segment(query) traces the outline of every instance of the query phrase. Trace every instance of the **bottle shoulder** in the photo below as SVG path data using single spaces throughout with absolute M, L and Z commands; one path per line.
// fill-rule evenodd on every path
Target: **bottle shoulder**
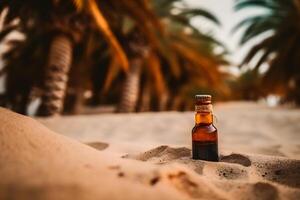
M 201 132 L 212 133 L 217 132 L 217 128 L 213 125 L 215 124 L 203 125 L 205 124 L 197 124 L 193 127 L 192 132 L 192 133 Z

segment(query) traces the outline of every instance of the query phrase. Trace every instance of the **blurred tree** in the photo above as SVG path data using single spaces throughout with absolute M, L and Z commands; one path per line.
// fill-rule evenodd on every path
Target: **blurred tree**
M 176 97 L 181 98 L 180 102 L 193 99 L 193 98 L 185 98 L 192 94 L 182 94 L 192 87 L 214 87 L 222 82 L 222 74 L 218 69 L 219 65 L 226 64 L 224 57 L 224 51 L 219 55 L 213 52 L 216 47 L 223 47 L 222 45 L 207 34 L 204 34 L 190 23 L 191 16 L 200 16 L 219 24 L 218 20 L 211 14 L 204 10 L 196 8 L 178 7 L 173 3 L 182 1 L 177 0 L 169 1 L 154 1 L 150 1 L 148 6 L 155 12 L 157 17 L 153 16 L 161 25 L 156 28 L 140 29 L 140 22 L 136 22 L 131 18 L 123 21 L 124 25 L 128 31 L 121 36 L 127 43 L 126 53 L 140 52 L 140 55 L 134 57 L 134 64 L 132 69 L 126 76 L 123 89 L 119 111 L 150 110 L 162 110 L 167 109 L 167 99 L 171 102 L 176 102 Z M 118 82 L 115 68 L 110 68 L 109 73 L 114 74 L 117 83 Z M 107 75 L 110 84 L 103 84 L 106 86 L 111 85 L 112 81 L 111 75 Z M 176 106 L 168 105 L 169 108 L 177 109 Z M 160 27 L 163 27 L 161 31 Z M 116 31 L 122 33 L 122 31 Z
M 245 72 L 242 73 L 237 79 L 238 80 L 234 80 L 229 83 L 231 85 L 232 93 L 232 99 L 242 100 L 253 101 L 257 101 L 259 98 L 264 96 L 265 94 L 264 88 L 261 87 L 261 82 L 262 76 L 258 72 L 258 71 L 250 69 Z
M 220 23 L 216 17 L 204 9 L 198 8 L 192 8 L 186 5 L 181 1 L 169 1 L 165 0 L 161 1 L 154 1 L 154 8 L 161 19 L 166 28 L 167 36 L 164 42 L 168 48 L 169 58 L 173 62 L 169 62 L 171 73 L 166 77 L 169 88 L 168 94 L 169 98 L 168 109 L 181 110 L 190 109 L 194 104 L 194 94 L 201 92 L 214 91 L 224 92 L 226 88 L 223 83 L 225 77 L 225 73 L 221 72 L 219 68 L 228 64 L 224 56 L 226 55 L 226 48 L 208 33 L 204 33 L 190 22 L 193 17 L 200 17 L 213 23 L 215 25 L 219 27 Z M 216 48 L 222 49 L 219 54 L 215 52 Z
M 246 27 L 245 31 L 241 40 L 240 44 L 243 45 L 250 40 L 258 36 L 263 36 L 264 39 L 254 46 L 252 48 L 248 53 L 241 64 L 241 66 L 247 64 L 260 54 L 259 60 L 257 60 L 253 70 L 256 71 L 264 64 L 268 64 L 268 68 L 262 77 L 261 86 L 269 92 L 277 93 L 290 100 L 295 102 L 300 106 L 300 53 L 300 31 L 299 27 L 300 15 L 300 0 L 236 0 L 235 7 L 236 11 L 244 10 L 248 8 L 261 8 L 265 10 L 264 13 L 254 16 L 246 18 L 238 24 L 234 30 L 237 30 L 243 27 Z
M 6 102 L 11 104 L 12 109 L 18 112 L 25 113 L 31 89 L 34 85 L 39 87 L 38 82 L 32 79 L 33 74 L 27 76 L 21 73 L 20 66 L 25 65 L 20 63 L 26 60 L 31 61 L 25 64 L 33 64 L 42 58 L 31 56 L 30 52 L 24 52 L 25 49 L 37 50 L 39 44 L 44 50 L 47 49 L 48 53 L 47 63 L 40 62 L 43 66 L 31 66 L 31 69 L 44 69 L 44 77 L 42 101 L 39 111 L 39 115 L 52 115 L 59 114 L 62 110 L 67 85 L 68 75 L 72 61 L 73 55 L 73 48 L 83 37 L 82 36 L 85 29 L 98 29 L 111 46 L 115 56 L 119 61 L 120 65 L 126 69 L 128 68 L 128 62 L 125 54 L 109 27 L 107 22 L 104 18 L 95 0 L 86 1 L 84 0 L 62 1 L 51 0 L 45 1 L 40 1 L 34 0 L 28 1 L 24 4 L 17 0 L 13 1 L 1 1 L 0 6 L 0 12 L 7 7 L 9 10 L 4 22 L 4 29 L 2 32 L 2 39 L 12 31 L 16 30 L 24 34 L 25 38 L 24 42 L 14 42 L 15 48 L 13 48 L 3 57 L 9 60 L 4 70 L 10 72 L 7 77 L 6 92 L 8 97 Z M 20 86 L 16 81 L 24 80 L 24 85 Z M 18 68 L 20 77 L 15 75 Z M 25 46 L 22 50 L 22 45 Z
M 125 78 L 117 87 L 123 90 L 119 91 L 119 111 L 124 112 L 130 112 L 134 111 L 136 106 L 140 89 L 140 77 L 142 64 L 147 54 L 147 45 L 145 45 L 147 39 L 154 38 L 161 34 L 162 28 L 157 18 L 149 7 L 149 1 L 137 0 L 131 1 L 129 2 L 125 0 L 120 1 L 112 1 L 98 0 L 99 5 L 102 9 L 103 14 L 110 23 L 110 28 L 126 52 L 129 62 L 129 68 L 124 75 L 124 70 L 119 70 L 123 67 L 111 57 L 107 58 L 108 53 L 107 46 L 102 41 L 101 37 L 94 41 L 99 44 L 94 47 L 97 53 L 91 59 L 95 61 L 92 68 L 92 75 L 93 91 L 92 96 L 94 104 L 99 102 L 98 97 L 103 98 L 111 90 L 110 86 L 114 77 L 116 77 L 116 71 L 121 73 Z M 123 88 L 119 86 L 123 84 Z M 101 54 L 105 56 L 98 56 Z
M 120 102 L 119 111 L 128 112 L 151 109 L 158 110 L 166 109 L 168 96 L 173 105 L 169 105 L 169 108 L 179 109 L 189 99 L 191 88 L 214 88 L 222 82 L 223 73 L 219 71 L 218 66 L 225 64 L 224 53 L 218 54 L 214 53 L 214 48 L 223 46 L 207 34 L 203 33 L 190 24 L 190 19 L 194 16 L 202 16 L 218 24 L 218 20 L 206 10 L 175 6 L 174 2 L 182 2 L 179 0 L 165 1 L 151 1 L 135 0 L 129 2 L 125 0 L 111 1 L 100 0 L 94 1 L 77 0 L 59 1 L 50 0 L 39 2 L 32 0 L 25 5 L 16 1 L 1 1 L 0 10 L 8 6 L 9 10 L 5 23 L 5 28 L 1 33 L 3 38 L 12 31 L 16 30 L 24 34 L 25 40 L 14 40 L 9 42 L 11 49 L 4 55 L 6 75 L 6 103 L 18 112 L 24 113 L 32 97 L 42 95 L 42 103 L 39 114 L 48 115 L 58 114 L 61 110 L 63 99 L 65 103 L 64 112 L 74 113 L 83 102 L 87 90 L 92 89 L 91 96 L 94 104 L 101 102 L 98 98 L 108 97 L 116 95 Z
M 129 61 L 129 70 L 125 75 L 119 68 L 121 66 L 112 59 L 108 59 L 105 55 L 96 59 L 98 64 L 93 67 L 94 74 L 93 75 L 93 93 L 92 100 L 93 104 L 97 104 L 99 99 L 113 90 L 112 88 L 114 81 L 118 82 L 117 86 L 120 100 L 118 110 L 121 112 L 130 112 L 135 111 L 140 91 L 141 76 L 145 62 L 144 61 L 148 56 L 148 52 L 149 46 L 154 47 L 162 36 L 163 29 L 158 19 L 155 15 L 150 7 L 150 1 L 135 0 L 130 2 L 124 0 L 122 1 L 99 1 L 101 9 L 103 7 L 104 15 L 110 22 L 111 28 L 119 40 L 126 51 Z M 102 52 L 107 50 L 102 46 L 99 46 Z M 123 81 L 119 82 L 120 76 Z M 119 87 L 122 83 L 123 87 Z

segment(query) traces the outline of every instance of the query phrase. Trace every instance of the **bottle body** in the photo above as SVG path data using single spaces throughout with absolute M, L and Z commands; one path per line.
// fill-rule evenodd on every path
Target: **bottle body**
M 211 124 L 212 125 L 199 124 L 194 127 L 192 133 L 192 158 L 198 160 L 217 161 L 219 160 L 218 149 L 218 136 L 217 129 Z
M 196 101 L 195 114 L 195 125 L 192 131 L 192 158 L 198 160 L 217 161 L 219 160 L 218 147 L 218 133 L 217 129 L 213 124 L 213 117 L 212 110 L 211 101 Z M 197 94 L 196 99 L 197 99 Z

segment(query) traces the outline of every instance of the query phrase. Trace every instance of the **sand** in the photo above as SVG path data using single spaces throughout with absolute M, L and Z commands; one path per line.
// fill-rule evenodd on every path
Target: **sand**
M 194 125 L 194 112 L 163 112 L 160 113 L 120 114 L 82 115 L 83 116 L 72 116 L 43 119 L 38 120 L 52 130 L 79 141 L 86 142 L 101 142 L 110 143 L 108 151 L 134 153 L 138 153 L 144 151 L 163 145 L 170 145 L 173 147 L 185 147 L 189 148 L 191 145 L 191 130 Z M 214 105 L 215 123 L 219 131 L 219 141 L 220 148 L 224 151 L 279 156 L 283 156 L 296 159 L 300 159 L 300 109 L 275 108 L 271 108 L 261 104 L 242 102 L 233 102 Z
M 99 142 L 95 140 L 87 145 L 82 143 L 84 139 L 92 141 L 92 138 L 81 138 L 74 132 L 72 138 L 57 133 L 47 128 L 35 120 L 0 108 L 0 199 L 128 199 L 300 199 L 300 162 L 292 152 L 294 147 L 288 148 L 280 148 L 280 152 L 286 157 L 275 155 L 279 152 L 270 152 L 274 156 L 261 155 L 254 153 L 243 153 L 235 149 L 231 151 L 228 145 L 226 150 L 221 147 L 221 162 L 194 161 L 190 159 L 190 150 L 189 145 L 179 146 L 180 140 L 174 140 L 168 145 L 158 146 L 146 151 L 138 151 L 139 146 L 146 148 L 158 142 L 156 137 L 144 136 L 148 139 L 153 138 L 145 146 L 138 144 L 125 148 L 126 143 L 130 144 L 130 140 L 123 140 L 122 146 L 117 146 L 121 141 L 110 144 L 107 138 L 105 142 Z M 73 130 L 79 123 L 68 124 L 62 118 L 44 120 L 58 123 L 56 128 L 62 127 L 61 122 Z M 142 114 L 141 125 L 143 121 L 143 116 L 147 118 L 147 114 Z M 135 118 L 135 114 L 126 119 L 130 123 L 130 117 Z M 166 112 L 163 116 L 172 119 Z M 285 140 L 282 140 L 282 146 L 287 145 Z M 191 113 L 184 113 L 188 119 Z M 288 118 L 293 121 L 296 115 Z M 142 142 L 142 136 L 136 140 Z M 295 114 L 287 113 L 286 117 Z M 178 113 L 173 113 L 176 119 Z M 230 140 L 223 137 L 223 141 Z M 266 143 L 266 149 L 270 146 Z M 128 130 L 124 127 L 123 132 Z M 272 115 L 274 121 L 276 117 Z M 276 143 L 275 139 L 271 141 Z

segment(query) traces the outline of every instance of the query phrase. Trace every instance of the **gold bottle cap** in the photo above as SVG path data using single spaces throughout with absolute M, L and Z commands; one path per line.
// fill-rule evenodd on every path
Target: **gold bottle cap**
M 196 104 L 211 104 L 212 97 L 210 96 L 212 95 L 197 95 L 195 96 Z

